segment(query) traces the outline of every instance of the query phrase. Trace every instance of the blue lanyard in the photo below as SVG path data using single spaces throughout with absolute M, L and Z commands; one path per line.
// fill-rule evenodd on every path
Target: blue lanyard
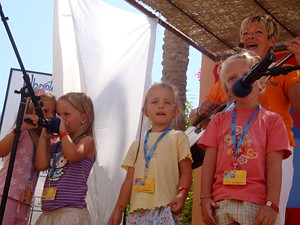
M 154 153 L 154 151 L 159 141 L 163 139 L 162 138 L 172 129 L 168 127 L 169 128 L 166 128 L 158 138 L 155 143 L 151 148 L 147 157 L 147 145 L 149 138 L 149 133 L 150 133 L 152 129 L 149 129 L 146 134 L 144 142 L 144 157 L 146 164 L 146 169 L 148 169 L 149 165 L 149 163 Z
M 249 129 L 253 119 L 255 115 L 261 108 L 261 107 L 259 104 L 256 109 L 252 114 L 246 124 L 244 128 L 240 138 L 237 145 L 236 140 L 236 134 L 235 130 L 236 124 L 236 108 L 233 109 L 232 114 L 232 121 L 231 128 L 232 140 L 235 151 L 235 155 L 234 170 L 236 170 L 236 168 L 237 162 L 236 162 L 238 154 L 239 149 L 245 137 L 245 136 Z

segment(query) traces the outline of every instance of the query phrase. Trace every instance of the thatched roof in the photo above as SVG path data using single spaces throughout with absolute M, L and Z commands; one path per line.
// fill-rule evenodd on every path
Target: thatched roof
M 284 50 L 286 42 L 296 36 L 300 36 L 300 0 L 208 0 L 125 0 L 149 16 L 159 18 L 159 23 L 168 29 L 179 35 L 187 41 L 191 45 L 213 60 L 216 61 L 234 52 L 239 43 L 239 29 L 241 21 L 246 17 L 259 14 L 269 14 L 280 24 L 281 30 L 281 34 L 276 47 L 275 51 Z

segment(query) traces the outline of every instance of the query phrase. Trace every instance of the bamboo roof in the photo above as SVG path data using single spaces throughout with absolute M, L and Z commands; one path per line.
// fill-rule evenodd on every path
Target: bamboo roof
M 218 62 L 221 58 L 225 58 L 235 52 L 239 43 L 239 30 L 242 20 L 247 17 L 259 14 L 270 14 L 280 25 L 281 33 L 276 45 L 275 51 L 280 51 L 286 49 L 285 43 L 293 38 L 300 35 L 300 18 L 299 14 L 300 6 L 300 0 L 125 0 L 149 16 L 158 18 L 161 25 L 170 30 L 184 39 L 191 45 L 213 60 Z

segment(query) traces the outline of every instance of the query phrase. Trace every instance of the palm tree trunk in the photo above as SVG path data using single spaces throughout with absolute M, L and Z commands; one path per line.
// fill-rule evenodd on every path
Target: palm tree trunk
M 172 128 L 180 130 L 185 130 L 186 123 L 184 113 L 185 112 L 186 94 L 187 76 L 186 76 L 189 59 L 188 60 L 189 52 L 189 44 L 175 35 L 171 32 L 165 29 L 164 35 L 163 54 L 163 59 L 162 63 L 163 67 L 162 75 L 162 81 L 175 86 L 178 90 L 179 97 L 181 105 L 180 107 L 182 112 L 179 116 L 177 121 L 176 119 L 172 125 Z

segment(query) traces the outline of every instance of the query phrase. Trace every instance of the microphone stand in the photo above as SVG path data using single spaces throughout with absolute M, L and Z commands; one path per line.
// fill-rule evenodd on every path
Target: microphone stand
M 290 72 L 294 71 L 295 70 L 300 70 L 300 65 L 296 66 L 288 66 L 282 67 L 276 66 L 278 67 L 273 67 L 267 71 L 266 75 L 269 76 L 273 76 L 286 75 Z
M 16 127 L 14 130 L 15 135 L 14 136 L 13 144 L 11 152 L 10 160 L 6 177 L 5 185 L 3 191 L 2 199 L 0 209 L 0 224 L 2 224 L 3 219 L 9 190 L 13 169 L 16 153 L 18 142 L 20 136 L 21 130 L 21 126 L 23 122 L 23 118 L 25 110 L 25 105 L 27 97 L 31 96 L 31 100 L 35 108 L 36 115 L 40 118 L 44 118 L 41 106 L 39 103 L 40 97 L 37 97 L 34 92 L 30 82 L 30 78 L 26 72 L 25 68 L 23 64 L 15 43 L 7 23 L 8 18 L 4 15 L 1 4 L 0 2 L 0 9 L 1 19 L 4 24 L 6 30 L 17 58 L 23 74 L 23 78 L 25 83 L 23 87 L 18 91 L 14 93 L 21 94 L 21 98 L 18 111 L 16 123 Z

